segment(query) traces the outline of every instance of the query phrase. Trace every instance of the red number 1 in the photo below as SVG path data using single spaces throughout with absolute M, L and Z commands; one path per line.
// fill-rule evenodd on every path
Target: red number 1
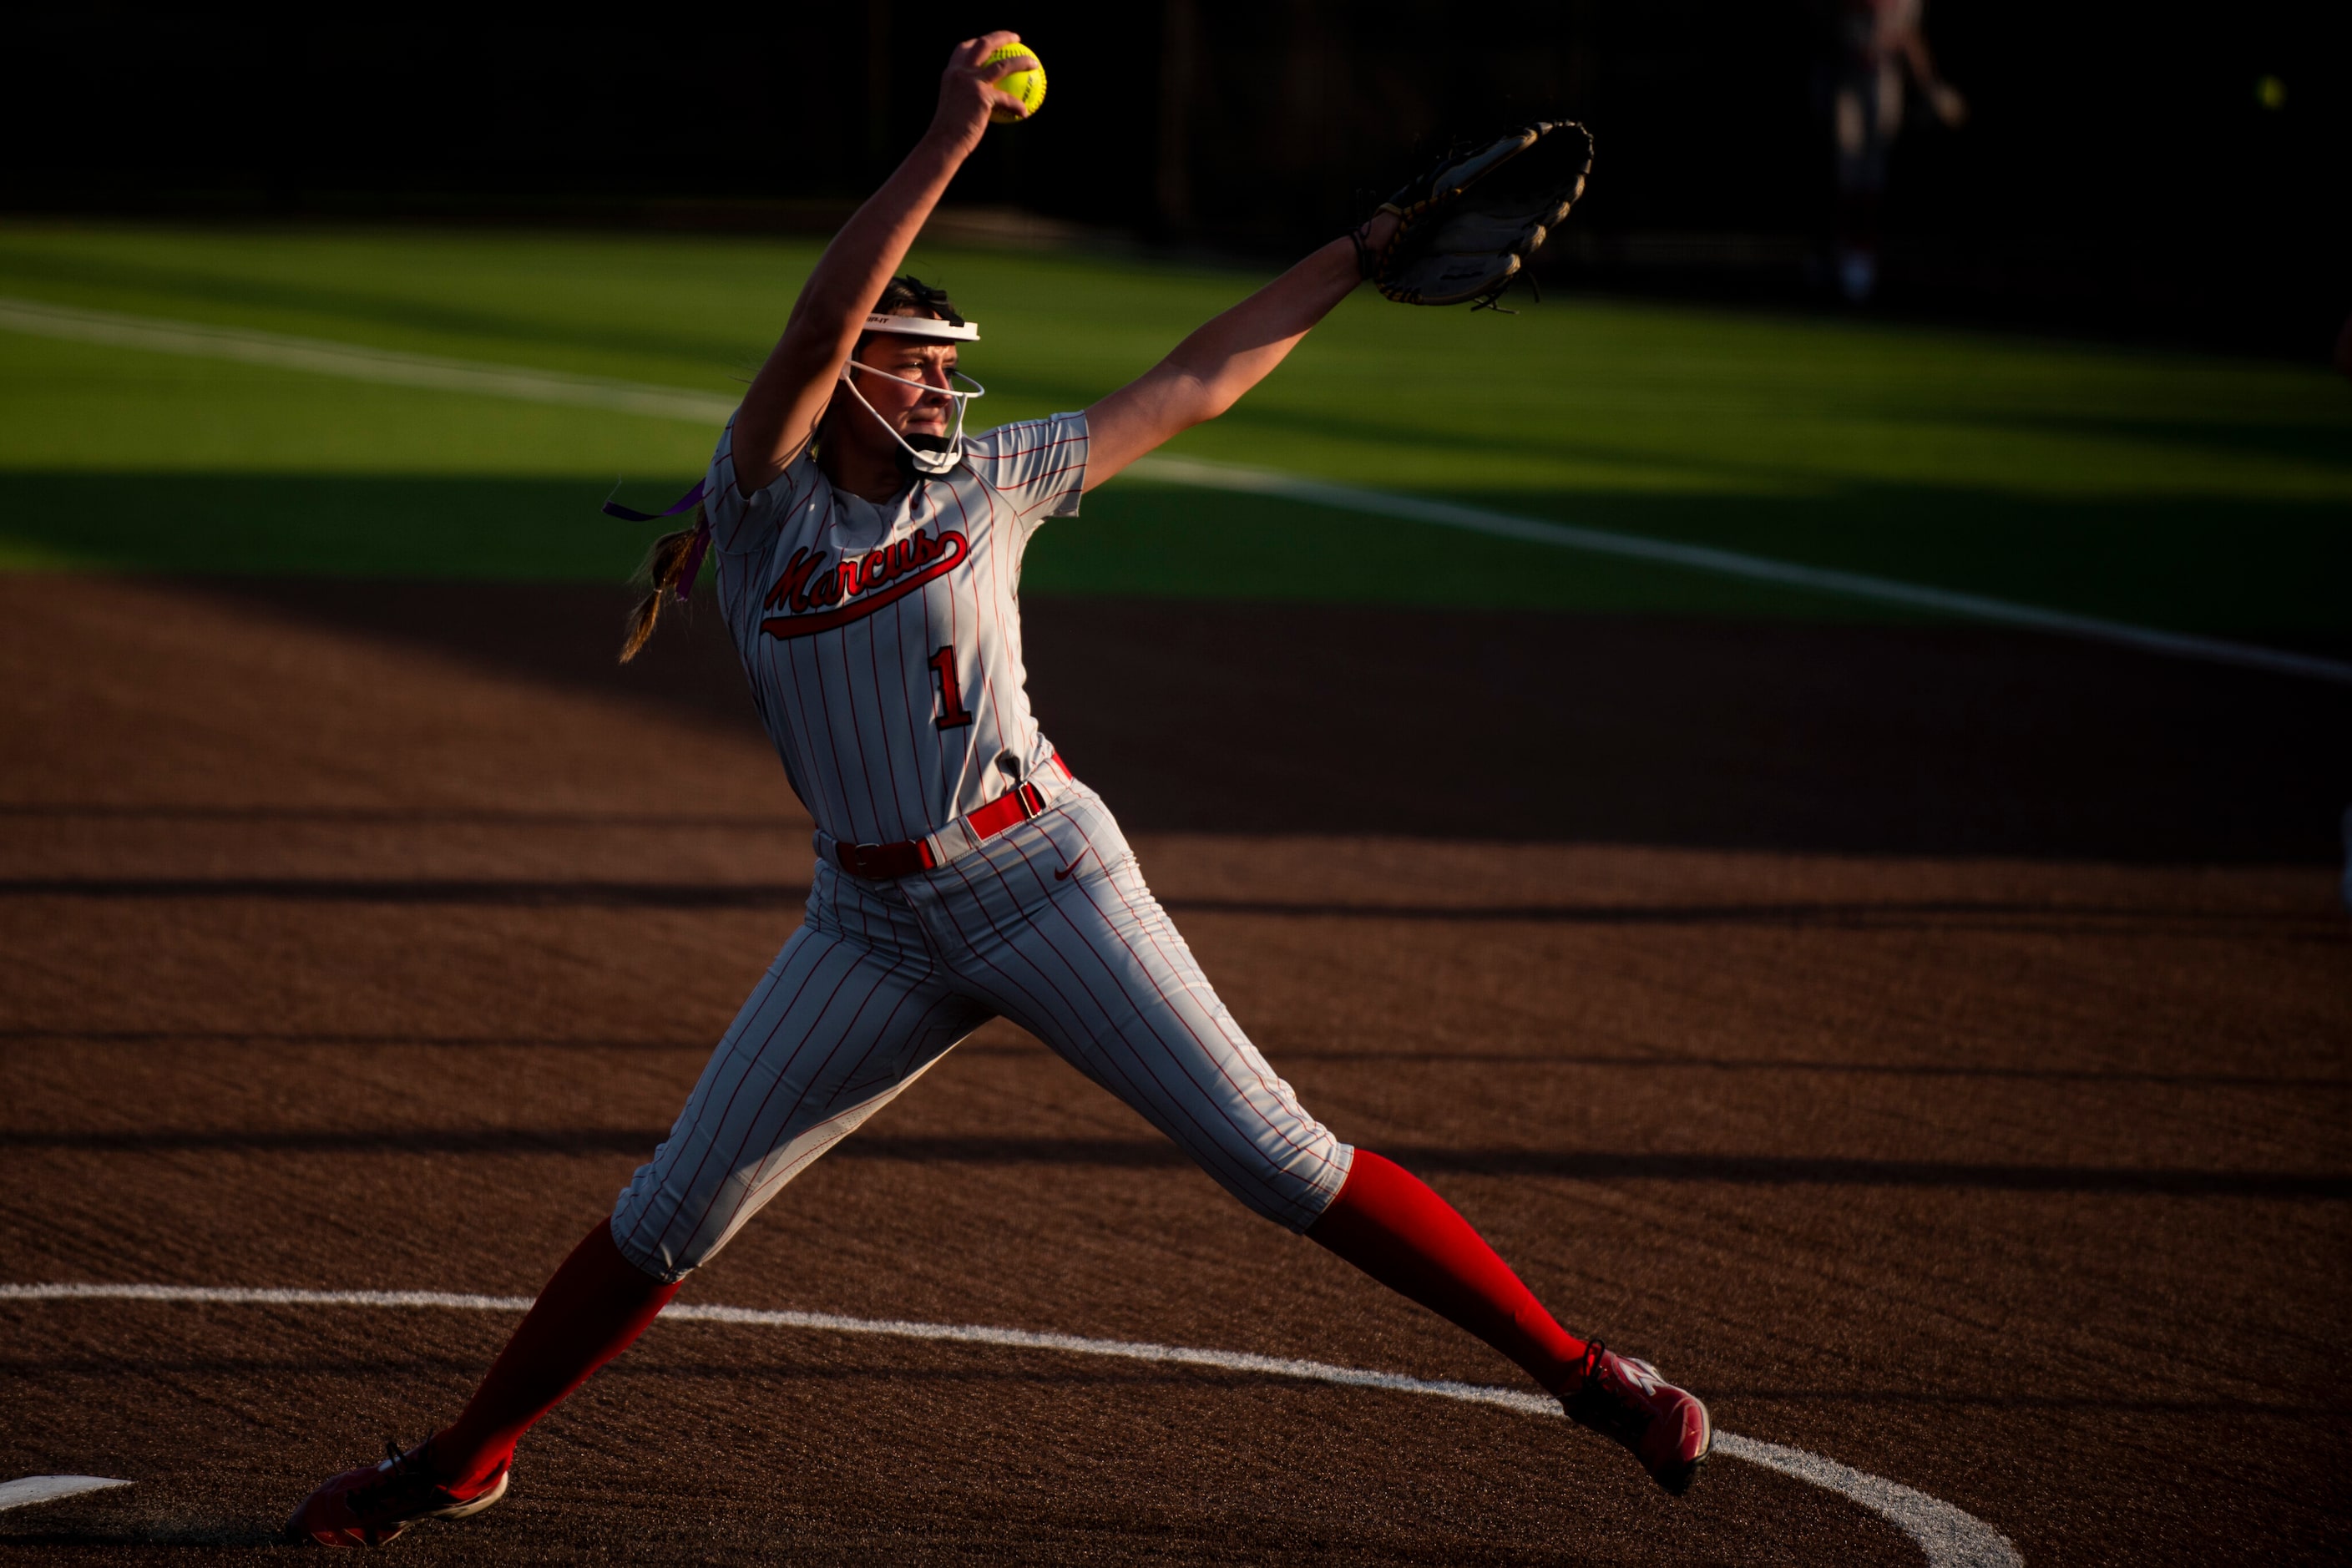
M 961 706 L 953 645 L 941 647 L 928 662 L 939 679 L 940 711 L 935 725 L 941 730 L 967 725 L 972 721 L 972 715 Z

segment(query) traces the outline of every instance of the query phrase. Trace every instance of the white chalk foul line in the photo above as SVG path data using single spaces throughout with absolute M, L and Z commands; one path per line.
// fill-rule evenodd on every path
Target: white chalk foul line
M 115 1479 L 70 1475 L 50 1475 L 21 1478 L 0 1484 L 0 1511 L 38 1504 L 84 1493 L 130 1485 L 131 1481 Z
M 1256 1354 L 983 1326 L 856 1318 L 826 1313 L 673 1303 L 661 1313 L 665 1319 L 984 1345 L 1201 1367 L 1431 1396 L 1494 1406 L 1537 1417 L 1561 1417 L 1557 1400 L 1513 1390 Z M 1714 1452 L 1769 1468 L 1842 1495 L 1893 1523 L 1917 1544 L 1933 1568 L 2021 1568 L 2022 1560 L 2007 1539 L 1984 1521 L 1928 1494 L 1808 1452 L 1717 1430 Z M 520 1313 L 532 1306 L 530 1298 L 437 1292 L 186 1287 L 149 1284 L 0 1284 L 0 1300 L 41 1301 L 105 1300 L 205 1304 L 354 1307 Z
M 1835 569 L 1811 566 L 1714 548 L 1525 517 L 1433 500 L 1360 489 L 1290 475 L 1175 457 L 1153 457 L 1134 465 L 1139 476 L 1171 483 L 1238 491 L 1783 585 L 1834 595 L 2113 644 L 2145 652 L 2352 684 L 2352 662 L 2149 627 Z
M 1195 458 L 1160 456 L 1141 459 L 1129 471 L 1157 482 L 1259 495 L 1787 586 L 1836 596 L 2062 635 L 2166 656 L 2352 684 L 2352 662 L 2154 628 L 1869 575 L 1545 520 Z M 734 400 L 660 385 L 361 347 L 344 342 L 55 305 L 0 296 L 0 330 L 170 353 L 230 360 L 359 380 L 539 402 L 581 405 L 716 426 L 733 414 Z
M 709 425 L 720 424 L 732 414 L 737 400 L 648 384 L 375 349 L 331 341 L 58 306 L 28 300 L 0 297 L 0 328 L 26 334 L 202 358 L 226 360 L 376 383 L 473 394 L 538 403 L 582 405 Z

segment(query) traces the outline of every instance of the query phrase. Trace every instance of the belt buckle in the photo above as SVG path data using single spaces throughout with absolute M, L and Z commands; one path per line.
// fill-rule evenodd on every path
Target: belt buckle
M 869 880 L 885 880 L 889 879 L 884 869 L 875 862 L 885 847 L 879 844 L 858 844 L 847 847 L 848 868 L 856 875 Z

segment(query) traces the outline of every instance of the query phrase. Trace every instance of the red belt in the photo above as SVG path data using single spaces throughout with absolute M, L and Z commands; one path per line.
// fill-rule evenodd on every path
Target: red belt
M 835 844 L 836 858 L 843 868 L 859 877 L 875 880 L 893 879 L 931 869 L 938 864 L 927 839 L 882 844 Z M 1034 784 L 1025 781 L 962 818 L 975 839 L 984 840 L 1042 814 L 1047 808 L 1044 795 Z M 1047 762 L 1067 780 L 1072 776 L 1056 754 Z

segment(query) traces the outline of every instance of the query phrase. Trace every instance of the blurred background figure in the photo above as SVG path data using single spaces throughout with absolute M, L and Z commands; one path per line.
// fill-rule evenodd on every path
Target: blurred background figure
M 1880 213 L 1893 146 L 1905 122 L 1906 75 L 1916 81 L 1932 113 L 1947 127 L 1958 128 L 1968 117 L 1965 99 L 1938 75 L 1923 33 L 1925 0 L 1842 0 L 1838 20 L 1837 65 L 1832 108 L 1839 202 L 1834 261 L 1837 286 L 1847 300 L 1859 303 L 1872 296 L 1877 282 Z

